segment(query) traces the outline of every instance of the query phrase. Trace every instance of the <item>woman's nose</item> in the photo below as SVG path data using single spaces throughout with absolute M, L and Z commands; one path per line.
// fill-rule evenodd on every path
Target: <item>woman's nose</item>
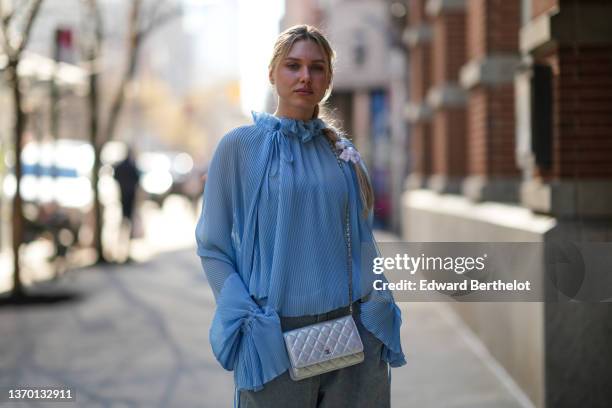
M 300 79 L 304 82 L 308 82 L 310 79 L 310 70 L 307 68 L 309 67 L 303 67 L 300 73 Z

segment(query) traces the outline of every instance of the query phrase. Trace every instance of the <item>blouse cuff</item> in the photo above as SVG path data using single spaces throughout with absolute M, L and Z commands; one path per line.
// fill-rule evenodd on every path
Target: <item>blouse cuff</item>
M 262 389 L 264 384 L 281 374 L 289 368 L 289 362 L 285 347 L 279 316 L 273 309 L 266 307 L 262 310 L 249 296 L 243 283 L 237 274 L 232 274 L 225 281 L 217 302 L 217 308 L 210 331 L 210 340 L 215 357 L 226 370 L 234 370 L 234 375 L 237 388 L 256 391 Z
M 401 312 L 389 293 L 374 290 L 368 300 L 360 304 L 361 310 L 360 316 L 363 326 L 384 344 L 382 355 L 384 361 L 388 362 L 391 367 L 399 367 L 406 364 L 405 356 L 402 350 L 400 337 L 401 317 Z

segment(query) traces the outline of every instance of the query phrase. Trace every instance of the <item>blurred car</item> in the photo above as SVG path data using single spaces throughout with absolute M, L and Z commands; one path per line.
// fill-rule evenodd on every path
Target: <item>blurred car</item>
M 202 170 L 194 167 L 193 160 L 188 153 L 174 150 L 157 150 L 136 153 L 136 165 L 141 172 L 140 186 L 144 194 L 144 198 L 161 205 L 170 194 L 178 194 L 193 202 L 198 200 L 202 193 Z M 109 142 L 104 148 L 101 155 L 102 162 L 111 166 L 122 160 L 127 152 L 127 146 L 120 142 Z
M 82 140 L 61 139 L 54 141 L 30 141 L 24 145 L 21 156 L 22 168 L 20 195 L 23 201 L 24 227 L 24 239 L 25 243 L 47 236 L 53 240 L 58 255 L 65 255 L 67 248 L 75 243 L 87 212 L 90 210 L 93 199 L 90 179 L 94 160 L 94 152 L 90 144 Z M 7 160 L 8 173 L 3 180 L 2 191 L 5 197 L 12 198 L 16 191 L 16 178 L 14 172 L 14 163 Z
M 148 151 L 137 154 L 136 163 L 141 173 L 140 185 L 144 193 L 144 198 L 155 202 L 160 205 L 163 205 L 163 201 L 171 194 L 178 194 L 192 201 L 200 197 L 202 190 L 201 174 L 194 166 L 193 159 L 188 153 L 179 151 Z
M 93 197 L 90 181 L 94 158 L 93 148 L 85 141 L 65 139 L 60 139 L 56 141 L 35 142 L 28 142 L 23 148 L 21 157 L 22 163 L 21 196 L 25 202 L 54 202 L 64 208 L 85 209 L 91 204 Z M 3 191 L 6 196 L 11 197 L 15 194 L 16 182 L 13 169 L 4 179 Z

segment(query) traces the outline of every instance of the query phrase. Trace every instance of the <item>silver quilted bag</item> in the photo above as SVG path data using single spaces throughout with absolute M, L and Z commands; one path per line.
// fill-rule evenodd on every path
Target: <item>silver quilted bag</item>
M 284 333 L 284 337 L 291 364 L 290 375 L 292 379 L 296 381 L 359 363 L 364 360 L 363 346 L 353 316 L 349 315 L 335 319 L 292 330 Z
M 353 318 L 352 285 L 352 258 L 349 211 L 348 204 L 345 208 L 345 238 L 347 246 L 349 314 L 342 317 L 291 330 L 283 333 L 285 343 L 291 365 L 289 372 L 292 379 L 296 381 L 360 363 L 364 360 L 363 345 L 355 322 Z M 342 171 L 342 164 L 330 141 L 331 147 L 335 154 L 339 165 Z

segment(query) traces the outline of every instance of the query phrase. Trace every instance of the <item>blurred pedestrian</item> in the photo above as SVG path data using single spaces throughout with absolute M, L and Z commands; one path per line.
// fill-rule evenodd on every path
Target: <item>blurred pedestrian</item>
M 269 79 L 279 97 L 275 114 L 253 113 L 254 124 L 233 129 L 220 141 L 209 168 L 201 217 L 196 230 L 198 253 L 216 299 L 217 307 L 210 331 L 210 340 L 214 354 L 223 367 L 235 372 L 236 404 L 251 407 L 388 407 L 390 403 L 390 379 L 388 365 L 395 367 L 406 364 L 400 342 L 401 315 L 389 291 L 372 291 L 373 272 L 369 262 L 361 263 L 362 256 L 372 261 L 377 254 L 371 226 L 373 195 L 365 167 L 352 143 L 321 117 L 321 103 L 331 92 L 334 53 L 327 39 L 314 27 L 303 25 L 290 28 L 278 37 L 269 66 Z M 299 369 L 294 371 L 282 332 L 344 316 L 353 316 L 363 346 L 364 360 L 358 364 L 295 381 Z
M 125 241 L 126 254 L 125 261 L 131 261 L 130 254 L 130 248 L 131 240 L 134 234 L 135 227 L 134 222 L 134 210 L 137 192 L 140 179 L 140 172 L 136 164 L 133 149 L 128 147 L 126 158 L 114 166 L 114 177 L 119 186 L 122 212 L 122 220 L 119 233 L 120 236 L 125 235 Z

